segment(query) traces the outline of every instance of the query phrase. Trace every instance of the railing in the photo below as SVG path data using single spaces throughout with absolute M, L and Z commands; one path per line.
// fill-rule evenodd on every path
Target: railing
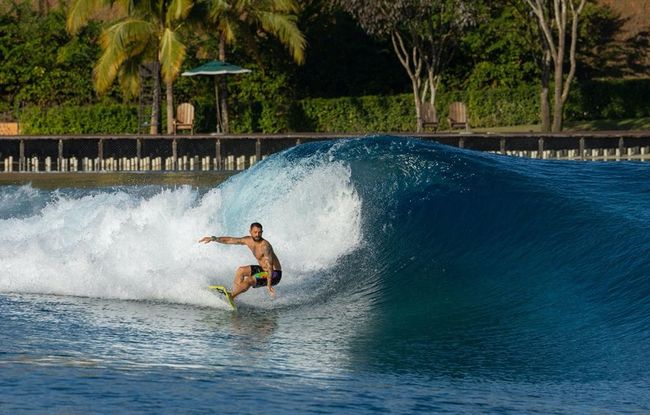
M 242 170 L 271 154 L 302 143 L 313 141 L 359 137 L 358 134 L 291 133 L 270 135 L 256 134 L 234 135 L 162 135 L 158 136 L 136 135 L 64 135 L 58 136 L 22 135 L 0 136 L 0 172 L 53 171 L 133 171 Z M 436 134 L 432 133 L 410 134 L 401 133 L 392 135 L 430 140 L 458 147 L 524 157 L 582 160 L 650 160 L 650 132 L 618 132 L 557 133 L 553 134 L 525 133 L 496 134 L 486 133 Z

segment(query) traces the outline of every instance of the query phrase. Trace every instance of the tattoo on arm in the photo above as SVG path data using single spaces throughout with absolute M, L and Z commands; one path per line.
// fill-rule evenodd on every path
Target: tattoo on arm
M 245 244 L 244 239 L 245 238 L 237 238 L 225 236 L 218 237 L 214 236 L 212 236 L 212 240 L 223 244 L 238 244 L 242 245 Z

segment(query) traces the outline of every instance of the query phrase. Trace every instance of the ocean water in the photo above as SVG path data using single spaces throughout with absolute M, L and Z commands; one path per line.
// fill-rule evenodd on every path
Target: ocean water
M 307 143 L 271 157 L 215 188 L 143 186 L 45 191 L 27 185 L 0 187 L 0 413 L 360 413 L 649 413 L 650 405 L 650 165 L 629 162 L 605 163 L 530 160 L 473 152 L 417 140 L 389 137 Z M 197 243 L 203 235 L 245 236 L 252 221 L 261 222 L 283 265 L 284 275 L 273 301 L 262 288 L 241 295 L 236 313 L 204 288 L 210 284 L 230 285 L 236 266 L 253 263 L 246 247 Z

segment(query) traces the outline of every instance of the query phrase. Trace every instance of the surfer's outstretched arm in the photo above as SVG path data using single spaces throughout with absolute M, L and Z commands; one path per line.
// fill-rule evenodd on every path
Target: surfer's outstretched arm
M 215 236 L 206 236 L 199 240 L 199 243 L 203 243 L 218 242 L 224 244 L 237 244 L 244 245 L 246 244 L 245 239 L 246 237 L 239 238 L 224 236 L 219 237 Z

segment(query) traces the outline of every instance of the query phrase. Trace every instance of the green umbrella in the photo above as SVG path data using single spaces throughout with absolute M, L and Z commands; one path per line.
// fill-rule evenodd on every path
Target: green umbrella
M 219 101 L 218 83 L 216 81 L 216 76 L 221 75 L 245 73 L 251 72 L 251 70 L 221 61 L 217 60 L 213 60 L 198 67 L 186 71 L 181 74 L 183 76 L 191 76 L 202 75 L 215 76 L 215 83 L 214 81 L 215 88 L 216 106 L 217 128 L 217 132 L 223 132 L 223 123 Z

